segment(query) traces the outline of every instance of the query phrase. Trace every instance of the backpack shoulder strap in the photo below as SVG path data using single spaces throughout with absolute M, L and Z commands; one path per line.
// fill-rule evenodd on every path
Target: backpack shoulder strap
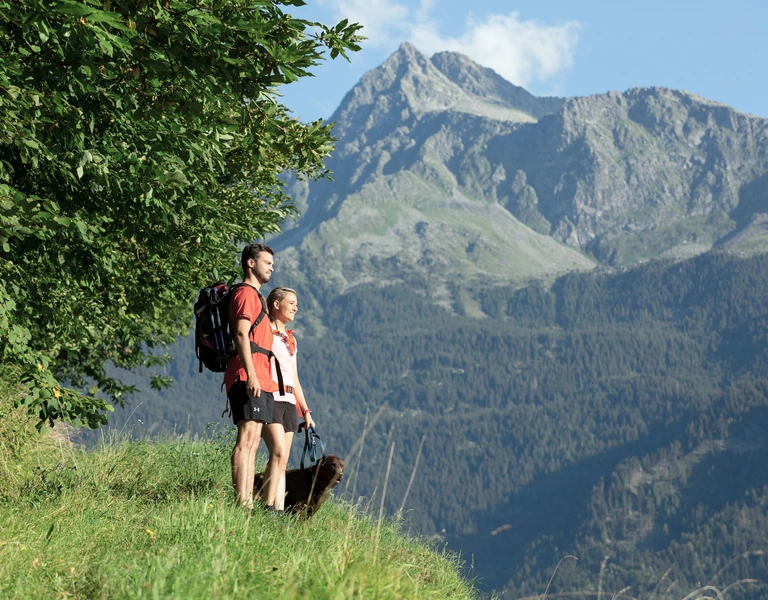
M 255 327 L 262 321 L 265 316 L 268 316 L 268 313 L 266 301 L 264 297 L 260 292 L 260 291 L 253 288 L 257 293 L 258 296 L 261 303 L 261 311 L 254 323 L 253 327 Z
M 251 332 L 258 326 L 265 316 L 268 316 L 267 305 L 265 299 L 258 289 L 251 285 L 244 282 L 242 282 L 232 286 L 230 289 L 230 294 L 233 293 L 236 288 L 246 286 L 252 289 L 257 295 L 260 301 L 261 306 L 261 310 L 259 314 L 256 318 L 250 329 Z

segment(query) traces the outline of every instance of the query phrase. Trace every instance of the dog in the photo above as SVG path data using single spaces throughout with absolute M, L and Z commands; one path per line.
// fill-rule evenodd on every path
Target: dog
M 307 469 L 292 469 L 286 471 L 286 487 L 285 508 L 286 512 L 295 513 L 304 518 L 311 518 L 327 499 L 332 489 L 342 480 L 345 464 L 344 460 L 334 455 L 330 455 Z M 257 497 L 260 496 L 265 484 L 265 473 L 257 473 L 254 478 L 254 491 Z

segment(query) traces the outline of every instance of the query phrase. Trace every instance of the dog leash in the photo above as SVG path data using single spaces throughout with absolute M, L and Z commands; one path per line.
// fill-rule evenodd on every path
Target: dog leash
M 307 455 L 309 456 L 309 463 L 308 467 L 318 462 L 319 456 L 323 461 L 319 463 L 324 465 L 326 458 L 326 454 L 324 445 L 320 437 L 317 433 L 313 426 L 306 428 L 303 422 L 299 427 L 300 431 L 303 427 L 305 431 L 305 442 L 300 462 L 300 468 L 305 470 L 304 462 Z

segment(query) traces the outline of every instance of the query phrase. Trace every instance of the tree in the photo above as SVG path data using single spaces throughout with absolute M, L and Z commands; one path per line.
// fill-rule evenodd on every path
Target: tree
M 238 247 L 271 232 L 295 209 L 281 187 L 281 172 L 314 179 L 330 176 L 322 164 L 333 148 L 332 126 L 323 122 L 301 123 L 277 100 L 279 87 L 306 75 L 329 53 L 332 58 L 359 50 L 359 25 L 343 21 L 332 27 L 291 17 L 282 7 L 306 4 L 300 0 L 0 0 L 0 357 L 28 386 L 23 401 L 42 423 L 61 419 L 94 427 L 106 422 L 107 401 L 121 403 L 131 388 L 106 375 L 105 362 L 131 369 L 161 361 L 157 350 L 190 330 L 191 303 L 200 287 L 214 279 L 234 278 Z M 156 377 L 153 386 L 168 383 Z

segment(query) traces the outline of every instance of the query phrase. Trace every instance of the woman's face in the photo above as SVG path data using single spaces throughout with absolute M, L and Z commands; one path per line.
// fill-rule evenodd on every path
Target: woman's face
M 285 323 L 293 321 L 298 309 L 298 304 L 296 295 L 292 293 L 288 293 L 282 300 L 275 301 L 275 318 Z

